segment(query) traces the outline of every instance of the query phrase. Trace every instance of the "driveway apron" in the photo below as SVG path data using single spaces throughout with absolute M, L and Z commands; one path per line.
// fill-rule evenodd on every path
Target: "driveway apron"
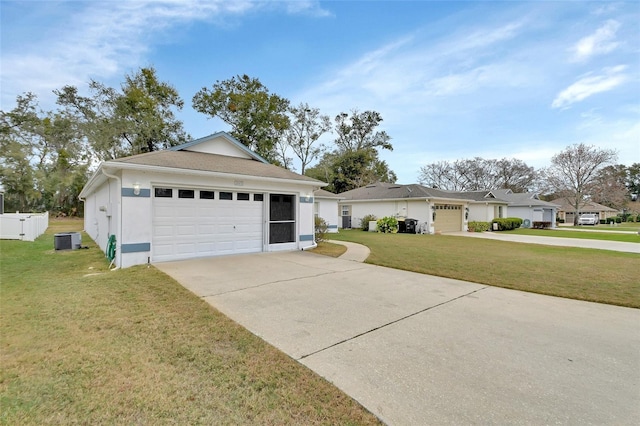
M 640 310 L 544 296 L 375 266 L 303 252 L 285 252 L 200 259 L 154 265 L 229 317 L 338 386 L 388 424 L 635 424 L 640 416 Z

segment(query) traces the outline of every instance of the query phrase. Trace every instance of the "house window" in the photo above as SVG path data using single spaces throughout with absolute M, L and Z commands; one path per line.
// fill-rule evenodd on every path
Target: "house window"
M 503 206 L 499 206 L 498 209 L 498 216 L 499 218 L 503 218 Z
M 215 199 L 215 192 L 213 191 L 200 191 L 200 199 Z
M 250 194 L 246 193 L 237 193 L 237 200 L 240 201 L 246 201 L 250 200 Z
M 220 192 L 219 195 L 219 199 L 222 200 L 232 200 L 233 198 L 233 193 L 231 192 Z
M 181 198 L 189 198 L 193 199 L 195 191 L 193 190 L 179 189 L 178 192 L 178 197 Z
M 270 194 L 269 219 L 269 243 L 273 244 L 295 242 L 295 196 L 282 194 Z
M 263 194 L 254 194 L 253 196 L 253 200 L 256 201 L 262 202 L 263 200 Z
M 154 189 L 155 197 L 162 198 L 172 198 L 173 194 L 172 189 L 170 188 L 156 188 Z
M 342 206 L 341 207 L 341 216 L 350 216 L 351 214 L 351 206 L 349 205 L 344 205 Z

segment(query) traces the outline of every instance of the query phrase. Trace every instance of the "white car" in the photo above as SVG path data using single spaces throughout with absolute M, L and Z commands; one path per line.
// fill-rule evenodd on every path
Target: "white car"
M 599 218 L 597 214 L 581 214 L 578 220 L 578 225 L 594 225 L 598 224 L 599 220 Z

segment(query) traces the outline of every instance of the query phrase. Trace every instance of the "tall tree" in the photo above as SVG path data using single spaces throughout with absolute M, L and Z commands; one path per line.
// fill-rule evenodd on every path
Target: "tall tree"
M 0 129 L 0 180 L 5 188 L 5 202 L 8 210 L 48 210 L 54 213 L 75 214 L 79 211 L 78 193 L 86 181 L 86 175 L 89 162 L 83 140 L 75 130 L 72 120 L 58 112 L 44 112 L 39 110 L 36 97 L 29 93 L 17 98 L 16 107 L 10 112 L 2 112 Z
M 374 111 L 366 111 L 361 113 L 355 108 L 351 114 L 341 113 L 336 116 L 334 129 L 337 135 L 335 140 L 336 148 L 334 152 L 325 154 L 317 167 L 306 175 L 315 176 L 322 175 L 324 167 L 325 174 L 329 177 L 328 190 L 339 193 L 379 181 L 394 183 L 397 178 L 386 162 L 379 158 L 378 149 L 394 150 L 386 132 L 376 130 L 382 120 L 381 115 Z M 329 172 L 325 173 L 328 167 Z
M 627 168 L 627 176 L 625 184 L 631 194 L 635 194 L 636 196 L 640 195 L 640 163 L 634 163 Z
M 310 108 L 307 103 L 302 103 L 290 109 L 291 118 L 290 121 L 290 126 L 285 132 L 285 139 L 288 145 L 301 162 L 301 169 L 300 173 L 304 174 L 308 165 L 317 159 L 325 149 L 324 145 L 318 143 L 319 138 L 324 134 L 330 131 L 332 127 L 329 116 L 320 114 L 319 108 Z
M 608 165 L 599 170 L 594 180 L 590 194 L 591 200 L 615 209 L 620 210 L 626 205 L 629 200 L 629 191 L 626 185 L 628 177 L 628 168 L 624 165 Z
M 90 97 L 81 96 L 75 86 L 66 86 L 55 92 L 58 97 L 58 104 L 65 108 L 66 113 L 75 118 L 80 132 L 86 137 L 97 159 L 104 160 L 163 149 L 186 142 L 189 137 L 184 131 L 182 122 L 175 117 L 174 110 L 181 110 L 184 104 L 176 89 L 169 84 L 158 79 L 155 68 L 142 68 L 132 75 L 127 75 L 119 90 L 107 86 L 92 79 L 89 85 Z
M 496 180 L 496 188 L 510 189 L 515 193 L 530 192 L 538 188 L 538 173 L 534 168 L 529 166 L 521 160 L 513 158 L 511 159 L 504 158 L 497 161 L 495 166 Z
M 335 141 L 338 151 L 343 152 L 376 149 L 380 148 L 392 151 L 393 148 L 390 142 L 390 138 L 385 131 L 376 131 L 376 129 L 383 120 L 380 114 L 374 111 L 365 111 L 361 113 L 357 109 L 353 109 L 350 116 L 345 112 L 338 114 L 335 118 L 335 130 L 337 134 Z
M 617 158 L 617 153 L 613 150 L 601 149 L 581 143 L 570 146 L 551 158 L 551 166 L 546 169 L 544 173 L 546 181 L 552 190 L 561 194 L 572 205 L 576 212 L 574 224 L 576 224 L 580 212 L 589 194 L 593 192 L 594 187 L 599 171 L 605 166 L 614 162 Z
M 242 143 L 269 161 L 275 162 L 277 157 L 274 149 L 277 142 L 289 126 L 289 119 L 287 115 L 289 104 L 288 100 L 270 92 L 257 78 L 252 78 L 246 75 L 239 75 L 227 80 L 216 82 L 211 89 L 203 88 L 193 96 L 193 108 L 197 111 L 208 115 L 212 117 L 216 116 L 232 127 L 231 134 Z
M 529 192 L 536 186 L 537 178 L 537 173 L 534 168 L 528 166 L 520 160 L 504 158 L 500 160 L 491 159 L 487 160 L 479 157 L 471 159 L 462 159 L 452 162 L 442 161 L 422 166 L 419 172 L 419 182 L 425 185 L 451 191 L 468 191 L 487 190 L 501 188 L 510 189 L 514 192 Z

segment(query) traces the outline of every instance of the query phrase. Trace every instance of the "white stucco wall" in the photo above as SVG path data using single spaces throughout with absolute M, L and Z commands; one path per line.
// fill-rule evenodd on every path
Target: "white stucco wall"
M 469 221 L 473 221 L 490 222 L 494 219 L 500 217 L 500 205 L 495 204 L 491 203 L 469 203 Z M 506 205 L 502 205 L 502 217 L 509 217 L 510 213 L 510 208 Z
M 86 198 L 84 205 L 84 230 L 98 245 L 103 251 L 106 250 L 107 243 L 110 235 L 117 233 L 117 225 L 120 212 L 119 189 L 117 181 L 113 180 L 108 180 L 95 192 Z
M 245 178 L 239 179 L 196 175 L 146 172 L 140 171 L 124 170 L 120 173 L 123 192 L 115 179 L 109 179 L 85 199 L 85 229 L 90 237 L 96 241 L 104 251 L 110 233 L 118 235 L 116 265 L 122 267 L 144 264 L 153 259 L 152 235 L 153 215 L 153 187 L 159 186 L 176 187 L 183 186 L 188 189 L 210 189 L 260 193 L 265 193 L 265 205 L 268 206 L 268 193 L 274 193 L 295 195 L 298 201 L 296 215 L 297 241 L 293 243 L 266 246 L 265 251 L 305 249 L 314 245 L 314 220 L 313 197 L 308 197 L 313 191 L 312 186 L 290 182 L 275 182 Z M 150 245 L 150 250 L 125 253 L 121 249 L 123 245 Z M 121 193 L 131 193 L 135 184 L 140 184 L 141 196 L 120 196 Z M 104 205 L 110 205 L 111 219 L 98 208 Z M 268 209 L 265 207 L 265 234 L 268 233 Z M 121 230 L 116 229 L 120 210 L 122 214 Z
M 431 211 L 430 204 L 424 200 L 400 200 L 378 201 L 352 201 L 342 200 L 339 205 L 351 205 L 352 228 L 359 228 L 363 217 L 370 214 L 374 215 L 379 219 L 387 216 L 417 219 L 419 223 L 430 223 L 431 219 Z M 340 218 L 339 227 L 342 227 L 342 222 Z
M 319 217 L 325 220 L 328 226 L 328 232 L 333 233 L 337 233 L 339 227 L 341 227 L 340 219 L 339 215 L 338 200 L 334 199 L 322 198 L 316 197 L 315 200 L 318 216 Z

